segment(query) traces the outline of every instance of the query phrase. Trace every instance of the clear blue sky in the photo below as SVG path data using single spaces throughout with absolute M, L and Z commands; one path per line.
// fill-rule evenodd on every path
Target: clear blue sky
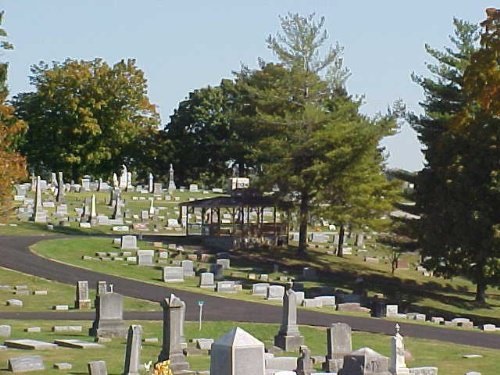
M 227 78 L 243 64 L 256 68 L 258 57 L 271 61 L 275 60 L 266 46 L 265 38 L 279 30 L 279 16 L 291 12 L 307 15 L 314 12 L 319 16 L 325 16 L 331 43 L 339 42 L 344 48 L 345 64 L 353 73 L 347 84 L 350 93 L 365 96 L 364 112 L 371 115 L 385 111 L 394 100 L 402 98 L 410 110 L 419 111 L 418 102 L 422 100 L 422 90 L 410 80 L 411 73 L 427 74 L 424 63 L 430 61 L 424 50 L 424 43 L 440 48 L 449 45 L 448 37 L 452 32 L 452 18 L 456 17 L 478 23 L 486 17 L 484 11 L 493 1 L 477 0 L 363 0 L 252 0 L 189 0 L 179 1 L 157 0 L 0 0 L 0 8 L 5 10 L 4 26 L 16 50 L 3 53 L 2 59 L 9 61 L 9 82 L 11 94 L 32 90 L 29 84 L 30 66 L 41 61 L 62 61 L 67 58 L 90 60 L 99 56 L 111 64 L 125 58 L 135 58 L 148 79 L 150 100 L 158 106 L 163 125 L 167 123 L 174 109 L 193 89 L 218 84 L 222 78 Z M 421 147 L 412 130 L 404 125 L 399 134 L 384 141 L 389 153 L 388 166 L 418 171 L 422 166 Z

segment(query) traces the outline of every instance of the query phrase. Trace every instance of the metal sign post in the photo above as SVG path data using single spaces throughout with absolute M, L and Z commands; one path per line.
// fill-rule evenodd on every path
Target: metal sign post
M 201 331 L 202 327 L 202 313 L 203 309 L 204 301 L 200 300 L 198 301 L 199 311 L 199 331 Z

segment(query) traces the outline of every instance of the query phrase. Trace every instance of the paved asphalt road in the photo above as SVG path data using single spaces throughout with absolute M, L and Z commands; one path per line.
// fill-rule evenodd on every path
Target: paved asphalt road
M 39 257 L 29 251 L 28 246 L 48 237 L 39 236 L 35 237 L 0 236 L 0 266 L 64 283 L 75 285 L 78 280 L 88 280 L 91 285 L 96 285 L 97 281 L 104 280 L 115 285 L 113 290 L 126 296 L 155 301 L 159 301 L 174 293 L 186 302 L 186 319 L 193 321 L 198 319 L 197 301 L 203 299 L 205 303 L 203 310 L 204 320 L 215 321 L 219 320 L 267 323 L 281 323 L 281 307 L 223 298 L 176 290 L 165 287 L 108 275 L 62 264 Z M 454 330 L 431 326 L 400 323 L 402 335 L 409 337 L 415 337 L 489 348 L 500 349 L 500 335 L 484 333 L 477 331 Z M 343 322 L 348 324 L 355 330 L 393 335 L 394 331 L 394 322 L 381 319 L 334 315 L 301 309 L 298 313 L 298 324 L 318 326 L 327 326 L 335 322 Z M 0 312 L 0 318 L 5 319 L 93 320 L 94 316 L 92 312 L 78 312 Z M 162 312 L 125 312 L 125 320 L 160 320 Z

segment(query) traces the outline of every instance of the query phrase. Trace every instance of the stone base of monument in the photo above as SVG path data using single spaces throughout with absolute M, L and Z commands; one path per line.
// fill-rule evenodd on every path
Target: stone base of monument
M 341 359 L 329 359 L 327 358 L 325 362 L 322 365 L 322 370 L 326 372 L 339 372 L 339 371 L 343 366 L 343 358 Z
M 89 335 L 98 338 L 126 338 L 128 333 L 128 327 L 124 326 L 123 321 L 103 321 L 101 320 L 98 325 L 94 324 L 94 325 L 89 331 Z
M 289 352 L 298 350 L 300 346 L 304 344 L 304 337 L 302 336 L 292 336 L 276 335 L 274 338 L 274 345 L 284 350 L 285 351 Z
M 75 308 L 78 309 L 91 309 L 92 307 L 92 301 L 90 300 L 82 300 L 75 302 Z
M 170 362 L 169 367 L 172 371 L 174 375 L 183 374 L 196 374 L 193 372 L 189 369 L 189 364 L 186 360 L 185 355 L 181 353 L 170 354 L 169 360 Z M 160 363 L 166 360 L 166 355 L 163 353 L 161 353 L 158 359 Z

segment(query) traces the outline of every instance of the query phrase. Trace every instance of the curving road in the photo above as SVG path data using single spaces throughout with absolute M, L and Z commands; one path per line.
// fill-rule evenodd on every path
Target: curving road
M 160 301 L 172 293 L 178 295 L 186 304 L 186 320 L 198 320 L 198 310 L 197 301 L 203 299 L 205 303 L 203 310 L 204 319 L 214 321 L 220 320 L 265 323 L 281 323 L 281 307 L 245 301 L 235 300 L 183 291 L 100 273 L 55 262 L 38 256 L 29 251 L 29 246 L 48 237 L 38 236 L 34 237 L 0 236 L 0 266 L 47 279 L 74 285 L 79 280 L 88 280 L 91 285 L 96 285 L 97 281 L 104 280 L 114 285 L 114 290 L 126 296 L 155 301 Z M 431 326 L 400 323 L 402 332 L 405 336 L 437 340 L 453 343 L 496 349 L 500 349 L 500 335 L 484 333 L 476 331 L 454 330 Z M 301 309 L 298 313 L 298 324 L 318 326 L 327 326 L 335 322 L 343 322 L 348 324 L 355 330 L 393 335 L 394 331 L 394 322 L 381 319 L 360 317 L 334 315 Z M 89 320 L 94 319 L 94 312 L 21 312 L 17 313 L 0 312 L 0 318 L 12 319 Z M 125 312 L 125 320 L 162 320 L 162 312 Z

